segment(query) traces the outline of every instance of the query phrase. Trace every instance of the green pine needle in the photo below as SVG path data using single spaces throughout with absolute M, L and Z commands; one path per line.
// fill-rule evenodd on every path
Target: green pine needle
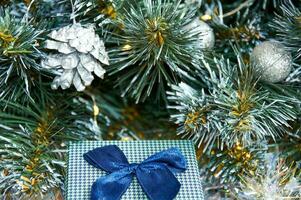
M 170 108 L 178 111 L 170 117 L 179 125 L 178 133 L 189 137 L 200 145 L 205 145 L 204 151 L 211 148 L 214 145 L 218 145 L 222 150 L 224 146 L 233 147 L 237 142 L 245 146 L 251 145 L 255 143 L 260 144 L 270 137 L 274 140 L 284 134 L 290 126 L 290 122 L 296 119 L 297 106 L 297 100 L 293 98 L 270 92 L 262 88 L 258 85 L 253 71 L 249 66 L 245 66 L 240 58 L 236 66 L 223 59 L 219 60 L 215 60 L 217 71 L 213 71 L 207 62 L 203 60 L 203 65 L 207 68 L 209 75 L 206 80 L 207 87 L 191 87 L 190 85 L 197 85 L 197 80 L 190 77 L 190 83 L 181 83 L 172 87 L 173 91 L 169 92 Z
M 290 0 L 283 3 L 280 7 L 282 12 L 280 14 L 276 14 L 276 16 L 270 24 L 270 28 L 271 27 L 276 31 L 276 35 L 277 39 L 278 40 L 285 46 L 286 46 L 289 51 L 293 53 L 293 54 L 296 59 L 300 59 L 301 55 L 301 39 L 300 41 L 301 33 L 301 12 Z
M 206 154 L 205 155 L 207 162 L 204 163 L 206 176 L 209 182 L 213 182 L 217 180 L 222 184 L 234 184 L 239 182 L 241 176 L 249 175 L 250 176 L 254 176 L 256 171 L 261 168 L 263 163 L 262 160 L 266 152 L 267 148 L 254 145 L 253 147 L 247 148 L 242 146 L 241 144 L 237 143 L 231 148 L 226 148 L 222 150 L 215 148 L 211 151 Z
M 192 58 L 196 58 L 198 54 L 197 50 L 198 32 L 190 30 L 185 30 L 182 28 L 194 19 L 194 12 L 186 12 L 180 5 L 180 1 L 158 0 L 160 1 L 147 0 L 141 1 L 143 2 L 130 4 L 124 9 L 123 14 L 117 21 L 121 29 L 121 33 L 111 39 L 120 46 L 112 52 L 111 61 L 112 59 L 111 74 L 118 76 L 117 85 L 121 87 L 123 91 L 123 95 L 128 95 L 134 98 L 138 102 L 143 101 L 152 94 L 159 98 L 165 98 L 165 91 L 168 83 L 177 83 L 181 72 L 190 70 Z
M 92 117 L 91 108 L 86 108 L 86 106 L 80 99 L 73 96 L 68 97 L 61 94 L 53 94 L 49 98 L 48 93 L 40 89 L 40 93 L 34 92 L 31 99 L 26 104 L 10 101 L 0 100 L 0 105 L 1 109 L 0 114 L 0 170 L 2 174 L 0 181 L 0 193 L 4 195 L 12 193 L 17 197 L 26 199 L 42 195 L 51 189 L 63 187 L 64 181 L 64 177 L 66 174 L 66 145 L 68 141 L 92 139 L 96 139 L 100 138 L 100 130 L 97 124 Z
M 0 99 L 7 99 L 16 100 L 20 95 L 26 93 L 29 97 L 30 93 L 30 87 L 34 84 L 34 80 L 38 77 L 38 73 L 40 69 L 39 63 L 39 59 L 42 57 L 42 53 L 38 50 L 39 42 L 38 44 L 39 36 L 44 32 L 37 29 L 28 23 L 16 19 L 10 16 L 9 10 L 4 10 L 6 11 L 1 10 L 2 14 L 0 16 L 0 66 L 1 64 L 0 73 Z

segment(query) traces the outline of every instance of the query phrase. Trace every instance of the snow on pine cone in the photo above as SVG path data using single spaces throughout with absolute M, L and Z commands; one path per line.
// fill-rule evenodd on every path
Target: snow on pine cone
M 42 62 L 42 67 L 49 69 L 57 75 L 54 79 L 52 85 L 51 84 L 52 89 L 57 89 L 60 85 L 62 89 L 67 89 L 73 84 L 77 91 L 82 91 L 91 84 L 94 78 L 92 72 L 101 78 L 104 78 L 105 70 L 102 66 L 102 64 L 109 65 L 109 59 L 103 42 L 95 32 L 92 26 L 86 28 L 81 26 L 80 24 L 74 24 L 71 26 L 67 26 L 57 30 L 52 31 L 49 35 L 50 39 L 46 40 L 46 48 L 48 49 L 57 51 L 57 53 L 49 54 Z

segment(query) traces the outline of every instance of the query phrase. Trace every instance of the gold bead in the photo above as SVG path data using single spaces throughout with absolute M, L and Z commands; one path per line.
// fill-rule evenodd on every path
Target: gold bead
M 94 117 L 98 116 L 100 112 L 100 111 L 99 107 L 95 104 L 93 106 L 93 113 Z
M 210 15 L 206 14 L 200 17 L 200 19 L 204 21 L 207 21 L 212 19 L 212 17 Z
M 122 49 L 124 51 L 128 51 L 132 49 L 132 46 L 128 44 L 127 44 L 123 46 Z

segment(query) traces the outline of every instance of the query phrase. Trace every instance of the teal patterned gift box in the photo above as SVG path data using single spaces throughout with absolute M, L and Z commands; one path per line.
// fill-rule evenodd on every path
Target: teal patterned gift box
M 131 141 L 127 142 L 117 141 L 95 141 L 73 142 L 69 143 L 68 166 L 68 174 L 66 184 L 66 200 L 90 200 L 90 195 L 91 187 L 94 181 L 100 177 L 107 175 L 105 171 L 96 168 L 88 164 L 83 158 L 83 154 L 98 147 L 102 147 L 108 145 L 117 145 L 124 153 L 130 163 L 139 163 L 154 154 L 172 147 L 178 147 L 187 161 L 187 168 L 185 172 L 175 174 L 175 175 L 181 184 L 180 190 L 175 200 L 203 200 L 203 194 L 199 171 L 196 159 L 195 151 L 193 143 L 188 140 L 157 140 L 155 141 Z M 148 200 L 148 199 L 138 182 L 135 177 L 130 186 L 120 200 Z

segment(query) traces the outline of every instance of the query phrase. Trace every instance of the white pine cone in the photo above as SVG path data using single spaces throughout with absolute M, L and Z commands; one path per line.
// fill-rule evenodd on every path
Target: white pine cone
M 109 59 L 103 42 L 95 32 L 93 27 L 91 26 L 87 28 L 83 27 L 79 24 L 72 24 L 74 25 L 64 27 L 56 31 L 52 31 L 49 35 L 50 39 L 46 41 L 46 48 L 57 51 L 57 53 L 48 55 L 45 60 L 42 61 L 41 65 L 45 68 L 50 69 L 57 74 L 53 81 L 52 86 L 51 84 L 52 89 L 57 89 L 60 85 L 62 89 L 67 89 L 73 84 L 77 91 L 83 91 L 85 87 L 90 85 L 94 78 L 92 71 L 100 78 L 104 78 L 105 70 L 102 66 L 102 64 L 109 65 Z

